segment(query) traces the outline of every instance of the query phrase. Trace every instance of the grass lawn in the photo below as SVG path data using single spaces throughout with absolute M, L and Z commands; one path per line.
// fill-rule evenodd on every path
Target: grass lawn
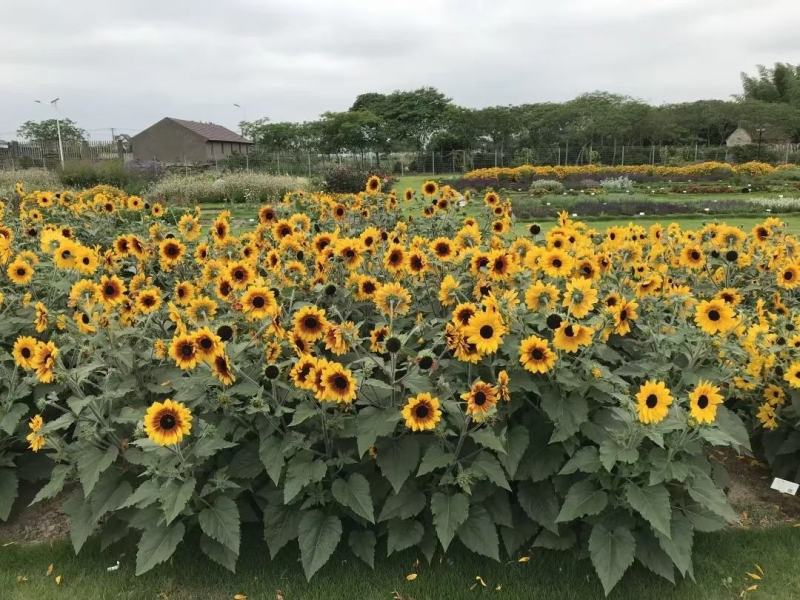
M 266 548 L 251 529 L 251 539 L 244 544 L 236 575 L 230 573 L 199 556 L 196 546 L 184 544 L 173 560 L 142 576 L 134 577 L 135 549 L 130 547 L 102 552 L 92 544 L 77 558 L 67 542 L 26 546 L 10 545 L 0 546 L 0 595 L 4 600 L 65 598 L 88 599 L 148 599 L 169 600 L 234 598 L 239 593 L 250 599 L 423 599 L 452 599 L 486 595 L 500 598 L 583 599 L 602 597 L 602 590 L 587 559 L 577 560 L 575 554 L 535 550 L 527 563 L 497 563 L 457 549 L 442 562 L 437 557 L 431 567 L 424 562 L 415 568 L 416 555 L 410 551 L 379 560 L 374 571 L 344 551 L 335 557 L 307 584 L 296 553 L 286 549 L 272 562 Z M 735 599 L 750 585 L 759 586 L 745 595 L 751 599 L 790 599 L 800 597 L 800 574 L 797 551 L 800 546 L 800 528 L 787 526 L 764 530 L 732 530 L 711 534 L 698 534 L 695 539 L 695 582 L 681 581 L 674 586 L 636 565 L 611 594 L 610 598 L 709 599 Z M 748 571 L 758 573 L 756 563 L 765 571 L 760 582 L 747 576 Z M 413 582 L 405 579 L 410 572 L 419 574 Z M 53 581 L 56 575 L 64 576 L 59 586 Z M 119 570 L 106 570 L 120 560 Z M 49 564 L 54 565 L 51 577 L 46 574 Z M 485 588 L 475 577 L 482 578 Z

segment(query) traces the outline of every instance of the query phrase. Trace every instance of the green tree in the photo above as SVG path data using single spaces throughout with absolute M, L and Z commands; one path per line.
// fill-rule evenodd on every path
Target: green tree
M 743 90 L 743 99 L 750 100 L 758 100 L 773 103 L 785 103 L 800 107 L 800 65 L 776 62 L 772 69 L 758 64 L 756 75 L 741 74 Z
M 39 142 L 50 142 L 58 140 L 58 135 L 56 119 L 49 119 L 41 121 L 35 121 L 29 120 L 22 124 L 17 131 L 17 135 L 25 140 Z M 63 141 L 83 141 L 86 136 L 85 130 L 79 128 L 75 122 L 68 118 L 60 120 L 60 125 L 61 137 Z

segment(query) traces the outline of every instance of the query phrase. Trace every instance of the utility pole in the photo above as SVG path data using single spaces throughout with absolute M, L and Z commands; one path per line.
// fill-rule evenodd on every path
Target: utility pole
M 57 104 L 61 97 L 57 97 L 49 102 L 53 106 L 56 113 L 56 118 L 57 132 L 60 162 L 62 169 L 64 166 L 64 157 L 62 139 L 60 128 L 60 119 L 58 111 L 58 104 Z M 41 100 L 35 100 L 35 103 L 43 104 Z

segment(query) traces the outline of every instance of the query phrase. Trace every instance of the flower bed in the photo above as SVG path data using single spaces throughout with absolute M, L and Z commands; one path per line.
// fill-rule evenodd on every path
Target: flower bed
M 545 235 L 535 226 L 529 238 L 510 238 L 511 206 L 492 191 L 484 196 L 486 218 L 458 220 L 452 208 L 465 200 L 451 189 L 427 182 L 425 215 L 403 220 L 398 198 L 372 181 L 368 192 L 344 196 L 296 192 L 260 209 L 253 229 L 233 233 L 225 211 L 204 231 L 197 210 L 180 213 L 103 186 L 76 194 L 20 191 L 20 210 L 3 214 L 0 239 L 2 305 L 0 517 L 7 515 L 16 494 L 18 476 L 34 458 L 51 472 L 35 501 L 69 490 L 65 508 L 76 552 L 96 533 L 106 546 L 134 534 L 140 538 L 135 571 L 141 573 L 168 559 L 180 543 L 196 543 L 207 557 L 234 570 L 244 524 L 260 521 L 271 556 L 297 542 L 305 575 L 312 577 L 341 544 L 371 566 L 376 556 L 415 547 L 429 561 L 456 542 L 491 559 L 515 558 L 535 547 L 587 553 L 608 593 L 635 560 L 666 579 L 690 575 L 693 533 L 718 529 L 737 519 L 720 485 L 722 473 L 705 455 L 715 445 L 748 451 L 749 433 L 791 436 L 800 372 L 793 310 L 800 276 L 796 243 L 773 218 L 748 233 L 717 223 L 692 232 L 671 227 L 614 227 L 600 233 L 565 216 Z

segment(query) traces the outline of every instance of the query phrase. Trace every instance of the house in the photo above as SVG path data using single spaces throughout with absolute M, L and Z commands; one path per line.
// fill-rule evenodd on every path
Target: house
M 222 126 L 213 123 L 185 120 L 167 117 L 130 138 L 134 159 L 140 161 L 156 161 L 173 164 L 195 163 L 212 163 L 237 154 L 247 154 L 253 142 Z
M 744 127 L 738 127 L 726 138 L 726 147 L 733 147 L 751 144 L 753 141 L 752 137 Z

